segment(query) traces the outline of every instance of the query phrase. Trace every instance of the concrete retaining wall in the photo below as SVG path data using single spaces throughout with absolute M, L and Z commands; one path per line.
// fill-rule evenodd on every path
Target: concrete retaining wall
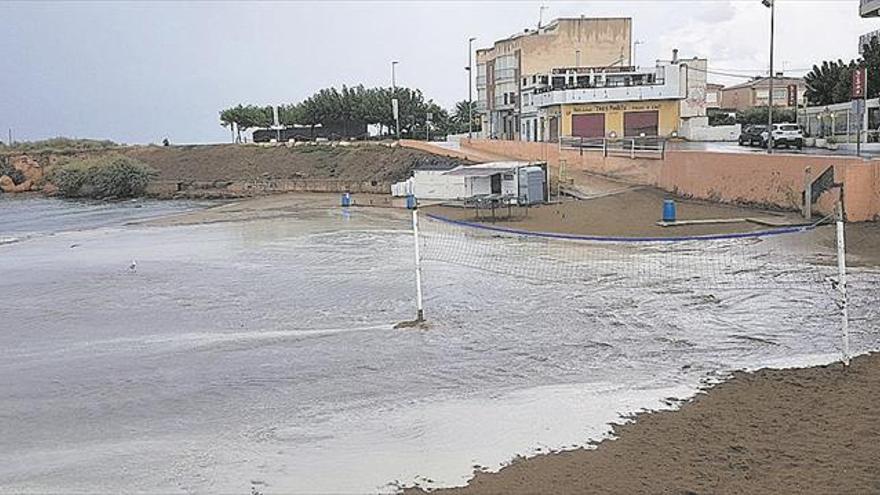
M 558 144 L 475 139 L 461 142 L 466 152 L 468 147 L 485 152 L 505 155 L 515 159 L 547 161 L 553 169 L 557 167 L 560 159 L 565 160 L 567 170 L 580 170 L 605 175 L 636 184 L 652 185 L 682 196 L 722 202 L 756 205 L 796 210 L 800 208 L 805 178 L 805 169 L 810 166 L 813 177 L 819 176 L 828 166 L 834 166 L 836 182 L 844 183 L 844 207 L 849 221 L 880 221 L 880 160 L 863 160 L 851 157 L 778 154 L 773 155 L 726 153 L 695 151 L 667 151 L 664 160 L 615 157 L 604 157 L 600 152 L 559 149 Z M 836 189 L 824 194 L 815 210 L 821 213 L 830 213 L 838 193 Z
M 154 181 L 148 188 L 148 194 L 167 196 L 173 195 L 178 192 L 207 191 L 227 191 L 234 194 L 255 194 L 279 192 L 324 192 L 339 193 L 343 192 L 385 194 L 390 190 L 391 184 L 383 181 L 356 181 L 321 179 L 307 180 L 270 179 L 266 180 L 234 181 L 197 182 L 189 181 Z

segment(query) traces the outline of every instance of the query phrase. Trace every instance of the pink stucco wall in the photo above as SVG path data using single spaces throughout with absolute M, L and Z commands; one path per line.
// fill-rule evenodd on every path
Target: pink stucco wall
M 692 151 L 667 151 L 664 159 L 631 159 L 627 157 L 603 157 L 602 152 L 559 150 L 557 144 L 491 140 L 474 140 L 462 143 L 464 147 L 525 160 L 545 160 L 554 168 L 562 158 L 569 170 L 581 170 L 610 176 L 634 183 L 656 186 L 679 195 L 722 202 L 762 205 L 790 209 L 799 209 L 804 186 L 806 168 L 810 166 L 812 177 L 819 176 L 829 165 L 835 168 L 835 181 L 844 184 L 844 207 L 849 221 L 865 221 L 880 220 L 880 160 L 864 160 L 848 157 L 778 154 L 773 155 Z M 834 190 L 822 196 L 816 208 L 818 212 L 829 213 L 835 202 L 838 192 Z

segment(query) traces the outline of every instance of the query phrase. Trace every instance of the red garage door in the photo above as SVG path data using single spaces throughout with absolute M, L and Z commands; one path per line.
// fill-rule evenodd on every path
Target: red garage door
M 659 111 L 642 111 L 638 112 L 626 112 L 624 115 L 624 137 L 637 137 L 643 134 L 646 136 L 658 136 L 658 131 Z
M 576 137 L 599 138 L 604 137 L 605 133 L 605 115 L 601 113 L 594 113 L 592 114 L 585 114 L 573 115 L 572 120 L 572 136 Z

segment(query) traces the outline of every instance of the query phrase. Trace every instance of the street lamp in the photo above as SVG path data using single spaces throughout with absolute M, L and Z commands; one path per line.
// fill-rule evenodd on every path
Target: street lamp
M 468 65 L 466 68 L 468 76 L 468 137 L 469 141 L 472 140 L 473 109 L 472 94 L 472 83 L 473 79 L 472 68 L 472 56 L 473 50 L 472 46 L 476 38 L 471 36 L 468 41 L 469 48 L 468 57 Z
M 770 73 L 769 84 L 768 107 L 768 125 L 767 130 L 768 134 L 767 145 L 767 153 L 772 155 L 773 149 L 773 102 L 774 80 L 774 46 L 775 24 L 775 0 L 762 0 L 762 4 L 766 7 L 770 9 Z
M 630 61 L 630 65 L 634 67 L 638 67 L 636 61 L 636 56 L 637 46 L 640 45 L 644 44 L 645 42 L 640 40 L 636 40 L 633 44 L 632 55 L 632 60 Z
M 399 109 L 396 90 L 396 71 L 395 73 L 396 65 L 400 62 L 396 61 L 391 61 L 392 77 L 392 107 L 394 115 L 396 126 L 396 135 L 398 142 L 400 139 Z

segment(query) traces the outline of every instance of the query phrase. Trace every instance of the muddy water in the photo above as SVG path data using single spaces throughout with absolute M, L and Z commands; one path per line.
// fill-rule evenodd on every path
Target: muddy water
M 578 445 L 607 434 L 606 423 L 637 409 L 664 407 L 663 398 L 689 396 L 700 383 L 739 368 L 810 364 L 834 360 L 840 347 L 836 308 L 821 292 L 728 290 L 711 296 L 675 284 L 640 288 L 631 284 L 563 284 L 492 273 L 462 264 L 429 261 L 425 267 L 425 305 L 432 326 L 428 331 L 394 330 L 392 324 L 414 316 L 411 239 L 405 214 L 389 210 L 322 209 L 277 219 L 175 227 L 122 226 L 129 213 L 72 231 L 57 224 L 54 215 L 20 224 L 17 231 L 55 232 L 0 246 L 0 492 L 247 492 L 358 493 L 394 490 L 394 483 L 462 484 L 476 464 L 494 469 L 513 456 Z M 855 274 L 853 348 L 863 351 L 879 348 L 877 273 L 867 270 Z M 24 207 L 16 202 L 2 204 L 4 218 Z M 59 214 L 75 215 L 79 205 L 57 205 Z

